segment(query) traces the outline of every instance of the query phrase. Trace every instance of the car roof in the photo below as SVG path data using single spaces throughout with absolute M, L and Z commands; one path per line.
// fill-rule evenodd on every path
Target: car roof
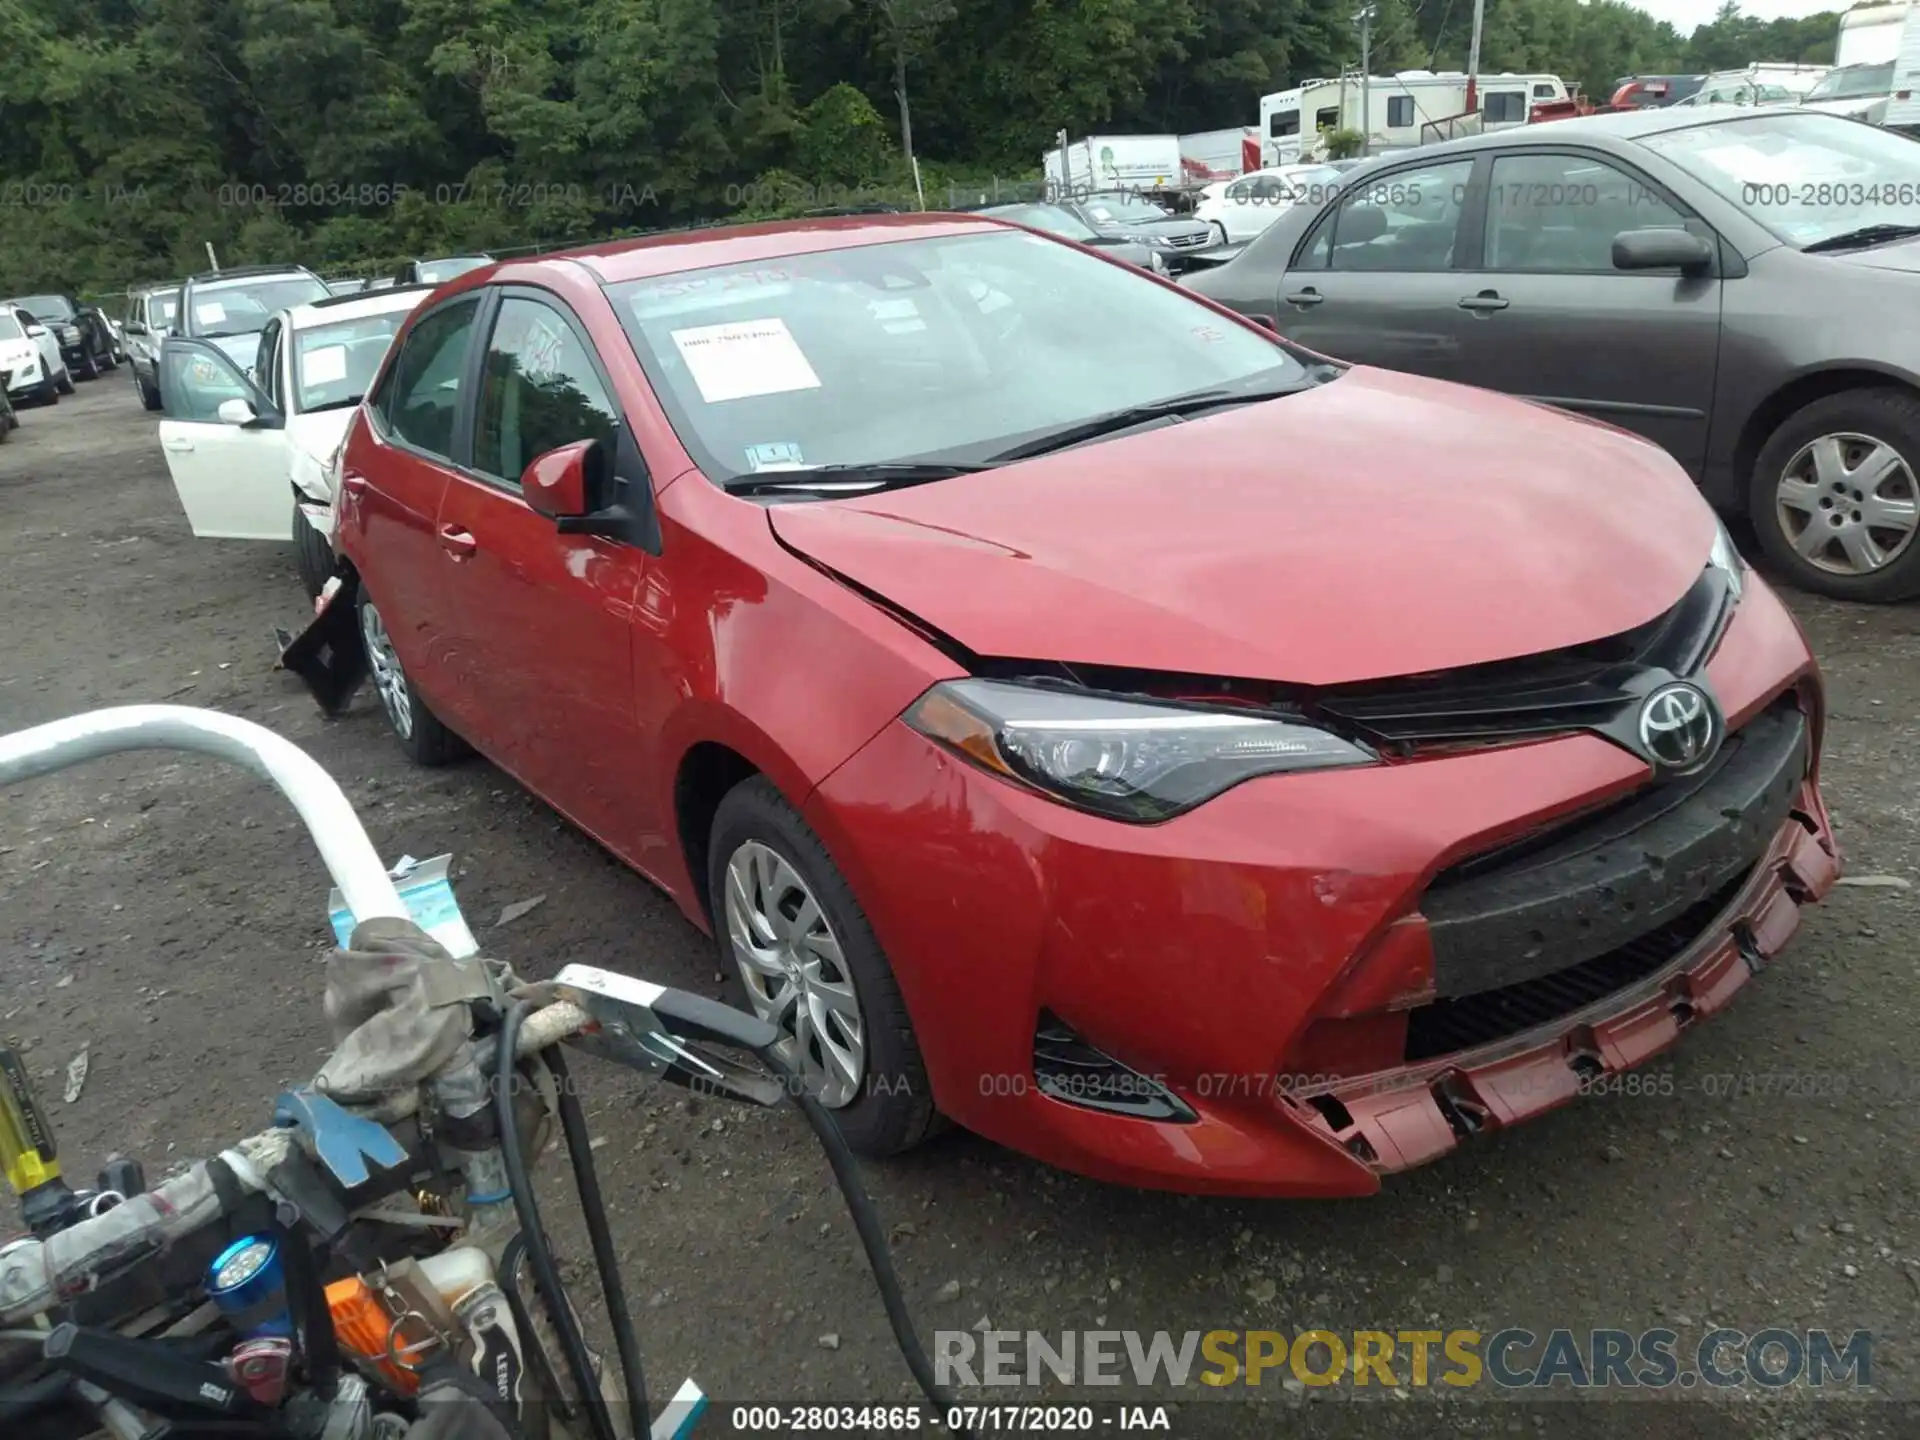
M 433 285 L 414 285 L 333 297 L 287 309 L 287 323 L 295 331 L 318 325 L 413 309 L 439 286 Z
M 1566 118 L 1519 129 L 1506 129 L 1407 150 L 1403 156 L 1375 156 L 1375 160 L 1417 155 L 1423 159 L 1469 153 L 1537 139 L 1546 144 L 1563 140 L 1599 144 L 1603 149 L 1608 143 L 1635 142 L 1652 136 L 1696 127 L 1798 111 L 1792 106 L 1762 107 L 1727 106 L 1647 108 Z
M 190 283 L 197 289 L 213 289 L 236 285 L 247 281 L 277 278 L 308 278 L 319 280 L 318 276 L 304 266 L 285 264 L 238 267 L 195 274 L 182 284 Z
M 918 238 L 927 239 L 974 233 L 996 233 L 1006 228 L 997 222 L 950 212 L 920 213 L 910 212 L 786 221 L 660 233 L 503 262 L 503 270 L 563 263 L 579 264 L 603 283 L 612 284 L 734 264 L 778 259 L 796 255 L 861 247 Z

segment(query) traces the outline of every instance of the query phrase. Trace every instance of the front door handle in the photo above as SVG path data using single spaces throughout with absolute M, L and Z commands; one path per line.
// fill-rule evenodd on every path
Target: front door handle
M 1325 297 L 1310 286 L 1285 297 L 1287 303 L 1301 309 L 1309 308 L 1324 302 Z
M 444 550 L 456 560 L 464 560 L 474 555 L 478 549 L 478 541 L 470 532 L 458 526 L 446 525 L 439 528 L 438 534 L 439 542 Z
M 357 474 L 350 474 L 343 477 L 343 487 L 349 493 L 356 495 L 364 494 L 368 488 L 369 483 L 365 476 Z
M 196 448 L 191 440 L 183 437 L 170 437 L 163 441 L 163 448 L 169 451 L 179 453 L 191 453 Z
M 1458 303 L 1459 308 L 1483 315 L 1507 308 L 1510 302 L 1492 290 L 1485 290 L 1474 295 L 1461 298 Z

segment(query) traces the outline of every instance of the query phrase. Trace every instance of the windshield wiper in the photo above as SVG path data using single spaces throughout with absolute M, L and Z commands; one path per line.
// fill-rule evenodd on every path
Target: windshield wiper
M 994 468 L 993 464 L 933 461 L 925 462 L 885 462 L 812 466 L 794 470 L 765 472 L 737 478 L 725 486 L 729 493 L 748 495 L 784 492 L 860 494 L 938 481 Z
M 357 396 L 351 398 L 333 401 L 307 407 L 302 413 L 311 414 L 359 406 L 364 396 Z
M 996 462 L 1004 463 L 1053 453 L 1083 442 L 1162 418 L 1181 418 L 1219 407 L 1255 403 L 1288 396 L 1310 388 L 1317 382 L 1310 380 L 1256 390 L 1210 389 L 1119 410 L 1081 422 L 1002 451 L 991 457 Z
M 1802 246 L 1803 253 L 1815 253 L 1867 246 L 1920 236 L 1920 225 L 1910 224 L 1879 223 L 1861 227 Z

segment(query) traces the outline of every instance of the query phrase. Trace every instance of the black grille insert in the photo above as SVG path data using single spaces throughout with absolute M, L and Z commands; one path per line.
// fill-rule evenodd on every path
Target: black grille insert
M 1154 1121 L 1190 1123 L 1197 1118 L 1191 1109 L 1162 1085 L 1096 1049 L 1050 1012 L 1041 1012 L 1035 1037 L 1034 1068 L 1038 1089 L 1051 1098 L 1087 1108 Z
M 1674 607 L 1647 624 L 1620 635 L 1562 651 L 1435 674 L 1326 690 L 1314 698 L 1309 708 L 1339 723 L 1380 748 L 1409 755 L 1427 747 L 1501 743 L 1581 729 L 1600 730 L 1639 703 L 1650 671 L 1684 677 L 1693 674 L 1713 652 L 1730 610 L 1725 576 L 1709 568 Z
M 1652 976 L 1683 953 L 1730 904 L 1748 877 L 1743 874 L 1666 924 L 1592 960 L 1532 980 L 1455 999 L 1440 999 L 1410 1011 L 1404 1059 L 1415 1063 L 1488 1044 L 1561 1019 Z

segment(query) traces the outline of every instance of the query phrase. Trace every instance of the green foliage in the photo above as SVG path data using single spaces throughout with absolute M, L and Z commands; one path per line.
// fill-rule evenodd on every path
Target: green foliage
M 0 292 L 59 287 L 103 291 L 204 266 L 209 242 L 224 263 L 295 258 L 340 272 L 387 268 L 409 255 L 553 245 L 611 234 L 870 202 L 916 205 L 909 143 L 931 208 L 1015 194 L 1057 133 L 1192 131 L 1255 121 L 1259 95 L 1360 63 L 1352 0 L 541 0 L 0 0 Z M 1602 98 L 1627 73 L 1724 69 L 1758 60 L 1821 62 L 1831 58 L 1838 15 L 1760 22 L 1728 6 L 1689 38 L 1620 0 L 1487 0 L 1482 70 L 1550 70 Z M 1373 0 L 1371 68 L 1463 68 L 1471 5 Z
M 1332 160 L 1353 158 L 1362 155 L 1366 145 L 1366 136 L 1359 131 L 1347 129 L 1323 131 L 1326 158 Z

